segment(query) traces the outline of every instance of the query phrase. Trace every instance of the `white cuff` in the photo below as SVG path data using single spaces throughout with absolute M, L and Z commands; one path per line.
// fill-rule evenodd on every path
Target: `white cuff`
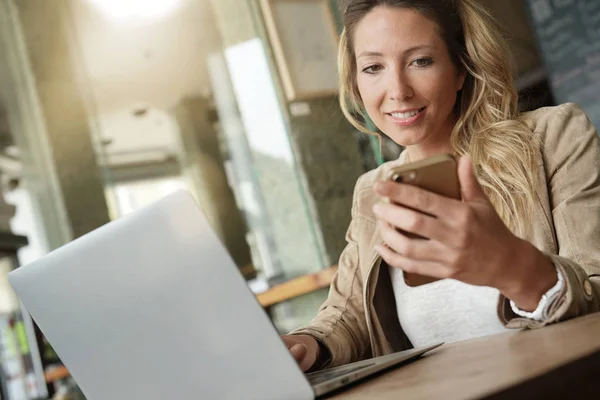
M 543 295 L 537 307 L 534 311 L 530 312 L 524 311 L 518 308 L 515 303 L 511 299 L 510 304 L 513 312 L 519 316 L 538 321 L 542 321 L 545 317 L 547 310 L 548 306 L 552 304 L 553 300 L 559 295 L 562 290 L 564 286 L 564 279 L 560 271 L 557 267 L 556 269 L 558 281 L 554 286 Z

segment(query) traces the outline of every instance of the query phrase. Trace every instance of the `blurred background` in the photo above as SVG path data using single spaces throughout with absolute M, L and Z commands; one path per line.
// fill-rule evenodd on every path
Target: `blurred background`
M 344 244 L 354 184 L 360 175 L 387 160 L 396 159 L 402 149 L 384 137 L 381 149 L 377 139 L 356 131 L 341 115 L 336 96 L 336 50 L 340 16 L 337 0 L 0 0 L 0 319 L 0 399 L 83 398 L 69 374 L 14 295 L 6 279 L 7 273 L 102 225 L 182 188 L 192 193 L 281 334 L 311 321 L 325 297 Z M 600 118 L 598 99 L 600 68 L 600 3 L 595 0 L 482 0 L 506 31 L 515 60 L 515 84 L 521 95 L 522 111 L 573 100 L 582 106 L 596 123 Z

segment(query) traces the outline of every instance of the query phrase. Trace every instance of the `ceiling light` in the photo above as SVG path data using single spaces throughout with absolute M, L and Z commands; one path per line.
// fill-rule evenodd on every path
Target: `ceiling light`
M 137 19 L 153 19 L 167 15 L 181 5 L 182 0 L 89 0 L 92 4 L 111 18 L 118 20 Z

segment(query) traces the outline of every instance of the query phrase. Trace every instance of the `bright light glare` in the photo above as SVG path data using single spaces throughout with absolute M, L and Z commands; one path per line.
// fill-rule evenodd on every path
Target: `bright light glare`
M 166 15 L 176 9 L 180 4 L 182 0 L 89 0 L 95 6 L 110 17 L 118 20 L 135 19 L 152 19 Z

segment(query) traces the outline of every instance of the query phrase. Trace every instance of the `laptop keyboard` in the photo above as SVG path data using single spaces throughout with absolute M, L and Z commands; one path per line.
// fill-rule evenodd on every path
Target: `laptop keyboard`
M 335 368 L 331 370 L 324 370 L 308 374 L 306 377 L 312 385 L 315 385 L 344 375 L 353 372 L 372 366 L 375 363 L 370 363 L 357 366 L 351 366 L 339 368 Z

